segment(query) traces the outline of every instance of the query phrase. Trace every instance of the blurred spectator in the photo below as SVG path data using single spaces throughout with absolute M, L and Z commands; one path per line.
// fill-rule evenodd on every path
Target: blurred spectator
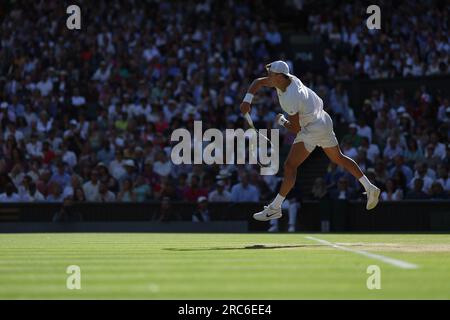
M 424 157 L 424 161 L 430 165 L 432 166 L 436 166 L 440 161 L 438 157 L 435 156 L 435 146 L 431 143 L 429 143 L 425 148 Z
M 116 150 L 114 160 L 111 161 L 109 165 L 109 171 L 111 174 L 115 179 L 120 181 L 125 174 L 127 173 L 124 167 L 123 153 L 122 150 Z
M 64 195 L 63 195 L 61 186 L 57 183 L 51 183 L 50 182 L 48 195 L 46 199 L 49 202 L 63 202 L 64 198 Z
M 348 129 L 349 133 L 343 136 L 345 137 L 342 138 L 342 142 L 349 142 L 351 146 L 356 148 L 360 146 L 362 139 L 362 135 L 361 137 L 358 133 L 358 127 L 355 123 L 351 123 L 348 125 Z
M 427 194 L 429 193 L 431 186 L 433 182 L 433 179 L 428 176 L 428 168 L 426 163 L 420 163 L 417 165 L 417 169 L 414 175 L 414 177 L 411 181 L 408 188 L 416 190 L 415 189 L 416 185 L 415 181 L 419 179 L 420 179 L 423 189 L 422 191 Z
M 403 199 L 403 193 L 402 189 L 397 188 L 395 181 L 392 179 L 388 179 L 385 185 L 386 186 L 386 190 L 384 190 L 381 194 L 381 200 L 386 201 L 398 201 Z
M 97 154 L 97 158 L 100 162 L 105 164 L 107 167 L 110 163 L 110 162 L 114 160 L 114 150 L 111 146 L 109 140 L 105 139 L 102 143 L 102 147 L 98 150 Z
M 31 136 L 31 140 L 26 145 L 26 150 L 30 158 L 43 158 L 43 147 L 42 143 L 38 139 L 38 135 L 34 132 Z
M 30 185 L 32 182 L 32 180 L 30 176 L 26 175 L 27 176 L 24 176 L 21 184 L 18 188 L 18 193 L 22 201 L 28 201 L 28 197 Z
M 86 202 L 87 200 L 85 193 L 85 191 L 80 187 L 74 189 L 74 193 L 73 198 L 75 202 Z M 90 200 L 92 201 L 96 200 L 94 199 L 95 200 Z
M 434 182 L 431 187 L 430 190 L 430 199 L 437 200 L 444 200 L 448 199 L 448 194 L 446 194 L 442 186 L 439 182 Z
M 156 221 L 162 222 L 165 221 L 174 221 L 181 220 L 181 216 L 179 214 L 176 210 L 173 210 L 172 206 L 168 197 L 164 197 L 163 199 L 162 197 L 161 205 L 159 211 L 153 214 L 151 220 Z
M 224 189 L 225 184 L 224 181 L 220 180 L 216 183 L 216 189 L 210 192 L 208 196 L 208 201 L 211 202 L 227 202 L 231 201 L 231 193 Z
M 116 193 L 119 189 L 119 182 L 111 175 L 110 174 L 108 168 L 105 163 L 101 162 L 97 164 L 97 168 L 99 180 L 101 183 L 105 183 L 107 185 L 108 189 Z
M 182 195 L 180 198 L 180 194 L 177 193 L 177 190 L 175 186 L 175 181 L 172 179 L 168 177 L 162 177 L 159 186 L 159 190 L 157 193 L 158 187 L 156 185 L 155 194 L 159 194 L 155 197 L 158 198 L 158 199 L 162 197 L 168 197 L 172 200 L 178 200 L 182 199 Z
M 441 165 L 438 169 L 438 179 L 435 181 L 441 184 L 445 191 L 449 192 L 450 190 L 450 178 L 448 174 L 448 169 L 443 165 Z
M 161 153 L 158 153 L 155 160 L 156 160 L 153 166 L 153 171 L 161 177 L 167 177 L 171 172 L 172 168 L 172 164 L 164 152 L 159 152 Z
M 198 176 L 192 176 L 190 185 L 183 191 L 183 196 L 184 200 L 192 202 L 197 202 L 198 198 L 204 196 L 204 197 L 208 196 L 208 192 L 200 186 L 200 180 Z
M 25 201 L 34 202 L 41 202 L 45 201 L 45 199 L 43 195 L 37 190 L 35 183 L 31 182 L 29 185 L 27 196 L 25 199 Z
M 375 163 L 375 162 L 378 158 L 380 154 L 380 151 L 379 146 L 373 143 L 369 143 L 369 139 L 366 137 L 362 137 L 361 140 L 360 146 L 358 150 L 365 150 L 367 155 L 367 158 L 370 162 Z
M 30 176 L 26 175 L 23 179 L 22 184 L 19 188 L 19 193 L 21 200 L 21 201 L 28 202 L 34 202 L 45 201 L 45 197 L 36 189 L 36 185 L 35 184 Z
M 354 117 L 353 110 L 349 106 L 349 101 L 347 93 L 343 88 L 341 83 L 339 81 L 334 89 L 331 90 L 329 99 L 332 112 L 333 115 L 337 117 L 338 122 L 350 122 L 354 121 Z
M 43 144 L 42 150 L 43 158 L 43 163 L 47 165 L 49 164 L 55 159 L 56 155 L 54 151 L 52 149 L 51 151 L 50 143 L 47 141 L 46 140 Z
M 444 144 L 439 141 L 440 140 L 437 132 L 432 132 L 430 135 L 430 143 L 433 147 L 433 154 L 432 152 L 433 157 L 435 157 L 439 160 L 443 160 L 446 156 L 446 148 Z
M 127 179 L 132 180 L 130 181 L 135 181 L 137 177 L 136 170 L 136 166 L 134 160 L 130 159 L 126 159 L 128 160 L 123 161 L 123 166 L 125 169 L 125 174 L 123 174 L 119 180 L 119 182 L 123 181 Z
M 70 182 L 71 178 L 69 174 L 66 173 L 65 169 L 65 165 L 62 161 L 58 161 L 56 167 L 57 167 L 57 171 L 51 176 L 49 183 L 54 183 L 58 184 L 61 188 L 65 188 Z
M 405 159 L 409 165 L 411 165 L 416 162 L 424 160 L 424 156 L 421 148 L 418 144 L 416 140 L 417 139 L 412 138 L 408 140 L 407 149 L 405 152 Z
M 270 189 L 263 178 L 262 180 L 261 174 L 260 176 L 259 172 L 254 171 L 249 174 L 250 176 L 250 184 L 256 187 L 258 191 L 259 195 L 259 201 L 271 200 L 273 192 Z
M 350 189 L 348 184 L 348 179 L 345 177 L 341 177 L 338 182 L 337 189 L 335 190 L 331 190 L 330 193 L 330 198 L 336 200 L 351 200 L 355 198 L 354 193 L 354 191 Z
M 327 195 L 327 187 L 325 183 L 325 179 L 319 177 L 315 179 L 311 192 L 312 196 L 310 197 L 315 200 L 319 200 L 323 198 Z
M 136 201 L 138 202 L 142 202 L 146 201 L 150 199 L 152 195 L 150 186 L 145 182 L 145 178 L 141 175 L 140 174 L 134 184 L 134 188 L 133 190 L 136 196 Z
M 328 164 L 327 172 L 325 176 L 325 181 L 327 190 L 337 188 L 337 185 L 339 178 L 345 175 L 345 173 L 342 168 L 341 168 L 335 163 L 330 161 L 329 166 Z
M 21 163 L 17 163 L 15 164 L 14 164 L 12 169 L 9 175 L 15 187 L 16 186 L 20 186 L 21 182 L 22 183 L 24 176 L 25 178 L 25 173 L 23 172 L 23 168 Z
M 249 178 L 247 173 L 240 174 L 241 182 L 234 185 L 231 190 L 231 198 L 233 202 L 259 202 L 259 192 L 257 188 L 249 183 Z
M 224 189 L 228 191 L 231 191 L 232 186 L 232 182 L 231 179 L 232 175 L 230 173 L 227 169 L 222 169 L 221 171 L 220 169 L 218 176 L 217 174 L 216 179 L 219 181 L 223 181 L 224 183 Z
M 362 137 L 366 137 L 369 141 L 370 144 L 372 141 L 372 130 L 368 125 L 365 118 L 364 117 L 360 117 L 358 121 L 357 130 L 357 132 L 358 136 Z M 359 146 L 359 144 L 355 146 Z
M 135 202 L 136 200 L 136 195 L 132 187 L 132 183 L 131 179 L 124 179 L 122 183 L 121 188 L 118 194 L 117 199 L 118 201 L 123 202 Z
M 114 193 L 108 190 L 108 185 L 105 183 L 101 182 L 99 186 L 99 193 L 97 198 L 96 201 L 101 202 L 114 202 L 116 199 L 116 197 Z
M 396 171 L 401 171 L 404 175 L 406 178 L 406 183 L 409 183 L 413 177 L 413 173 L 411 169 L 407 166 L 404 163 L 404 157 L 401 155 L 396 155 L 394 159 L 394 166 L 390 169 L 389 173 L 390 177 L 393 177 Z
M 69 149 L 67 143 L 64 142 L 60 144 L 62 157 L 61 156 L 62 161 L 68 164 L 70 166 L 68 167 L 74 168 L 77 164 L 77 158 L 76 153 Z
M 207 205 L 207 198 L 203 196 L 202 196 L 198 198 L 197 203 L 197 208 L 194 212 L 192 216 L 192 221 L 195 222 L 206 222 L 210 221 L 210 217 Z
M 98 172 L 97 170 L 93 170 L 90 175 L 90 180 L 84 184 L 83 183 L 83 187 L 82 187 L 88 201 L 94 201 L 98 198 L 100 181 L 99 182 L 98 176 Z
M 399 143 L 398 142 L 397 138 L 393 137 L 391 137 L 388 139 L 388 143 L 385 149 L 384 150 L 383 155 L 386 159 L 390 161 L 393 160 L 394 157 L 399 155 L 403 155 L 403 150 Z
M 47 197 L 48 195 L 49 189 L 49 185 L 48 183 L 50 179 L 51 175 L 51 174 L 50 170 L 46 169 L 42 169 L 38 178 L 36 182 L 37 189 L 38 189 L 40 193 L 41 193 Z
M 7 183 L 9 184 L 6 184 L 5 192 L 0 194 L 0 201 L 3 202 L 19 202 L 20 200 L 20 196 L 15 191 L 14 185 L 11 183 Z
M 406 198 L 407 199 L 428 199 L 429 197 L 423 190 L 424 186 L 424 182 L 422 178 L 414 178 L 412 182 L 413 182 L 413 186 L 412 190 L 407 193 Z
M 52 221 L 55 222 L 77 222 L 82 221 L 82 215 L 77 211 L 75 205 L 74 207 L 74 202 L 78 202 L 76 200 L 74 201 L 71 197 L 67 197 L 63 199 L 63 202 L 60 208 L 54 215 Z
M 77 188 L 81 187 L 81 178 L 76 174 L 72 174 L 71 178 L 70 179 L 70 184 L 66 185 L 66 186 L 63 190 L 63 195 L 65 199 L 68 196 L 73 196 L 74 194 L 74 190 Z
M 408 184 L 406 180 L 406 177 L 402 171 L 395 171 L 392 177 L 391 177 L 394 181 L 397 188 L 401 189 L 403 192 L 403 194 L 405 194 L 407 190 L 407 186 Z

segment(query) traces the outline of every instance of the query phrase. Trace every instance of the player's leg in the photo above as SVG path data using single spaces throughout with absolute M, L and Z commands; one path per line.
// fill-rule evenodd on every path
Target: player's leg
M 368 198 L 367 206 L 365 207 L 369 210 L 372 209 L 377 205 L 380 192 L 380 189 L 373 185 L 364 174 L 356 162 L 352 159 L 341 152 L 339 145 L 335 145 L 337 146 L 327 148 L 323 147 L 325 153 L 331 161 L 342 167 L 352 174 L 363 186 L 367 194 Z
M 362 171 L 356 162 L 352 159 L 341 152 L 339 145 L 336 145 L 336 146 L 328 148 L 323 148 L 323 149 L 325 153 L 331 161 L 341 166 L 352 174 L 358 180 L 364 175 Z
M 265 206 L 264 210 L 253 215 L 256 220 L 265 221 L 282 217 L 281 210 L 281 205 L 287 195 L 295 184 L 297 173 L 297 169 L 308 157 L 315 147 L 311 145 L 305 145 L 305 142 L 300 141 L 292 145 L 289 153 L 284 165 L 284 174 L 282 184 L 279 193 L 269 206 Z
M 297 175 L 297 168 L 307 159 L 310 154 L 314 149 L 314 147 L 309 145 L 305 146 L 305 143 L 300 141 L 292 145 L 289 153 L 284 165 L 284 172 L 283 181 L 279 193 L 284 199 L 293 187 L 294 187 Z M 281 202 L 278 204 L 277 202 L 276 206 L 281 206 Z

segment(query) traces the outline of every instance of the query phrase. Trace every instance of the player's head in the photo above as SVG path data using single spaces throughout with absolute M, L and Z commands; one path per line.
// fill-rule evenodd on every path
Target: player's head
M 275 79 L 280 78 L 284 78 L 288 79 L 290 75 L 289 71 L 289 67 L 287 63 L 283 61 L 279 60 L 268 64 L 265 66 L 268 73 L 268 77 L 271 78 Z

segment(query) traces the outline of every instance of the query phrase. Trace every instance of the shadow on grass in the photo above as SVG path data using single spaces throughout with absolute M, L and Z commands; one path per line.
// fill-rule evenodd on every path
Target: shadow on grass
M 278 249 L 301 248 L 322 247 L 325 245 L 317 244 L 306 244 L 302 245 L 279 245 L 275 246 L 261 245 L 256 245 L 241 247 L 223 247 L 201 248 L 163 248 L 163 250 L 172 251 L 206 251 L 229 250 L 247 250 L 274 249 Z

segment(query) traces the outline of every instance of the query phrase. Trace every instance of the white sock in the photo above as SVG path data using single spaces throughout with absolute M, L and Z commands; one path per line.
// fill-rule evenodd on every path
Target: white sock
M 285 198 L 286 197 L 284 197 L 279 194 L 278 193 L 276 197 L 270 205 L 273 208 L 281 208 L 281 205 Z
M 369 187 L 373 186 L 372 185 L 372 184 L 364 174 L 359 180 L 360 182 L 363 186 L 367 193 Z

